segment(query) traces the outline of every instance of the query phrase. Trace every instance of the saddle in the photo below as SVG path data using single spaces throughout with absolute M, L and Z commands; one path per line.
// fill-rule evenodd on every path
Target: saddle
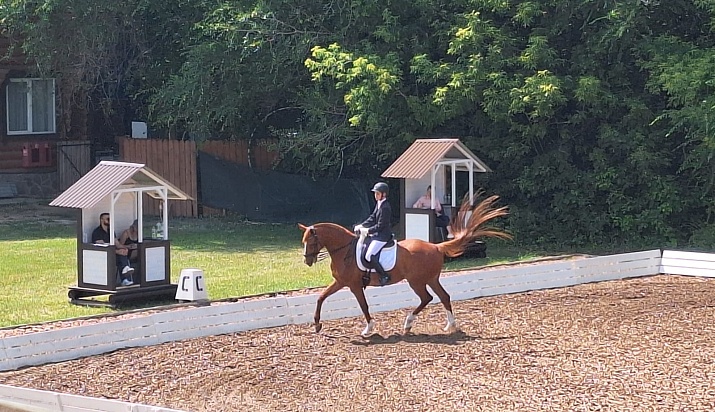
M 394 268 L 396 263 L 397 244 L 393 238 L 385 244 L 375 257 L 377 258 L 384 270 L 388 272 Z M 356 254 L 356 262 L 359 269 L 365 272 L 371 273 L 375 273 L 376 271 L 370 267 L 370 263 L 365 258 L 365 253 L 369 244 L 373 239 L 369 237 L 364 238 L 360 238 L 357 242 L 355 250 Z

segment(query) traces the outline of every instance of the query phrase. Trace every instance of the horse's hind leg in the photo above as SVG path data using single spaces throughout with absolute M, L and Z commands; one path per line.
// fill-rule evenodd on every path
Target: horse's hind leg
M 450 295 L 448 294 L 439 281 L 439 278 L 435 278 L 435 279 L 429 282 L 430 288 L 436 293 L 443 305 L 446 311 L 447 323 L 444 329 L 446 331 L 456 331 L 456 320 L 453 313 L 452 308 Z
M 405 321 L 404 328 L 404 333 L 408 333 L 411 329 L 415 320 L 417 315 L 433 300 L 433 296 L 428 292 L 425 284 L 415 284 L 410 282 L 409 285 L 413 289 L 420 299 L 420 304 L 407 317 Z

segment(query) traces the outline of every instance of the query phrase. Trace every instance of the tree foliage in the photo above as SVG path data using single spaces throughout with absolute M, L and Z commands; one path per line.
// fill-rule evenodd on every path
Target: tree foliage
M 126 0 L 111 3 L 83 0 L 8 1 L 0 8 L 2 23 L 22 35 L 26 49 L 43 68 L 74 79 L 74 83 L 110 108 L 127 99 L 132 110 L 180 138 L 277 139 L 285 170 L 332 176 L 378 175 L 418 136 L 458 136 L 495 170 L 488 180 L 488 191 L 501 194 L 512 210 L 509 225 L 519 241 L 564 246 L 611 243 L 636 245 L 705 244 L 714 225 L 715 159 L 714 35 L 715 4 L 712 0 L 605 0 L 581 1 L 533 0 L 514 2 L 491 0 L 396 0 L 389 2 L 374 0 L 242 0 L 238 1 Z
M 0 22 L 24 50 L 36 63 L 38 74 L 52 76 L 60 79 L 65 100 L 86 95 L 90 106 L 105 111 L 108 122 L 118 112 L 135 111 L 142 115 L 144 99 L 171 73 L 181 64 L 181 53 L 187 32 L 202 14 L 202 2 L 190 0 L 125 0 L 113 2 L 100 2 L 89 0 L 48 0 L 40 1 L 6 0 L 1 11 Z M 65 101 L 64 110 L 69 110 L 71 105 Z M 120 123 L 117 128 L 125 127 Z

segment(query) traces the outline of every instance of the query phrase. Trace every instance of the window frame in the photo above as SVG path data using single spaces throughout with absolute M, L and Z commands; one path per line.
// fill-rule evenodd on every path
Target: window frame
M 29 135 L 52 134 L 56 133 L 57 112 L 56 91 L 56 78 L 11 78 L 5 89 L 6 105 L 6 131 L 8 135 Z M 33 105 L 32 98 L 32 86 L 35 81 L 51 81 L 52 93 L 51 92 L 52 108 L 51 130 L 45 131 L 33 131 L 33 114 L 32 109 Z M 25 83 L 27 86 L 27 130 L 15 131 L 10 131 L 10 112 L 9 108 L 10 104 L 9 99 L 10 92 L 9 91 L 10 83 Z

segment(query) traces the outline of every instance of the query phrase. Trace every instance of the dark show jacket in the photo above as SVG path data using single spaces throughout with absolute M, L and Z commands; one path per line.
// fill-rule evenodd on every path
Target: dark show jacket
M 392 213 L 390 204 L 386 198 L 382 203 L 377 205 L 372 213 L 362 224 L 362 226 L 368 229 L 368 234 L 372 236 L 377 240 L 385 242 L 389 241 L 392 237 L 391 220 Z

